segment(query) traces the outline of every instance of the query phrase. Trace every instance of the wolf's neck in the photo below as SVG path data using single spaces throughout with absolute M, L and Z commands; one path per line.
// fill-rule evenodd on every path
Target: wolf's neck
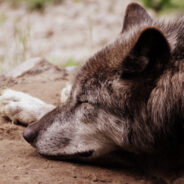
M 184 92 L 184 63 L 182 62 L 177 62 L 179 63 L 174 63 L 174 66 L 162 76 L 154 90 L 152 91 L 148 105 L 149 112 L 151 113 L 150 117 L 151 117 L 153 123 L 159 127 L 167 127 L 171 126 L 175 123 L 181 123 L 184 121 Z M 178 122 L 178 121 L 182 121 L 182 122 Z

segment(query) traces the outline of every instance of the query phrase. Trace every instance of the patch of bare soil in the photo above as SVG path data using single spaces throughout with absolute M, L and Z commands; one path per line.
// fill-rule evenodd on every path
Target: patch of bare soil
M 175 184 L 184 184 L 184 178 L 175 176 L 175 178 L 171 177 L 163 179 L 162 177 L 156 177 L 152 172 L 152 175 L 146 174 L 146 172 L 139 169 L 140 166 L 136 168 L 124 167 L 126 166 L 117 167 L 118 161 L 114 162 L 113 167 L 104 166 L 80 163 L 74 163 L 61 161 L 49 160 L 39 155 L 34 148 L 24 141 L 22 135 L 24 127 L 14 124 L 1 117 L 0 122 L 0 184 L 51 184 L 99 184 L 103 183 L 114 184 L 163 184 L 170 180 L 170 179 L 175 180 Z M 14 78 L 5 76 L 0 76 L 0 88 L 7 87 L 28 93 L 49 103 L 58 104 L 59 100 L 59 95 L 61 88 L 65 86 L 66 81 L 70 80 L 70 75 L 64 70 L 59 69 L 42 60 L 38 64 L 40 65 L 33 66 L 29 71 L 25 71 Z

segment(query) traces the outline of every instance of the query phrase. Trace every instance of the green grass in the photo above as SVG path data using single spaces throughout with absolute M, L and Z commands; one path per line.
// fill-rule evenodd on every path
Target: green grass
M 79 3 L 83 0 L 73 0 L 74 3 Z
M 17 62 L 24 61 L 27 59 L 28 47 L 30 39 L 30 24 L 25 25 L 23 30 L 22 28 L 19 24 L 19 19 L 17 19 L 16 21 L 15 19 L 14 26 L 14 30 L 15 28 L 14 35 L 14 40 L 16 41 L 17 45 L 17 52 L 19 52 L 19 54 L 18 58 L 15 58 L 15 62 L 17 59 Z
M 7 19 L 7 17 L 5 13 L 1 13 L 0 16 L 0 25 L 3 25 Z
M 7 49 L 4 50 L 9 51 L 5 54 L 0 55 L 0 74 L 1 74 L 20 64 L 22 62 L 28 59 L 29 48 L 30 42 L 30 26 L 32 26 L 28 23 L 24 25 L 24 27 L 23 28 L 20 24 L 20 19 L 21 18 L 17 17 L 12 24 L 14 28 L 13 29 L 14 31 L 12 35 L 9 39 L 7 38 L 6 38 L 3 46 Z M 4 19 L 5 15 L 2 15 L 3 18 L 1 20 L 1 14 L 0 16 L 0 28 L 3 29 L 4 29 L 3 25 L 5 20 Z
M 64 68 L 72 66 L 78 66 L 79 64 L 79 62 L 73 58 L 69 58 L 65 63 L 65 64 L 60 67 Z
M 64 64 L 60 65 L 58 65 L 62 68 L 66 68 L 72 66 L 79 66 L 80 62 L 74 58 L 72 57 L 70 58 L 68 58 L 65 62 Z M 53 64 L 57 65 L 58 63 L 56 58 L 55 57 L 52 57 L 48 58 L 48 61 Z

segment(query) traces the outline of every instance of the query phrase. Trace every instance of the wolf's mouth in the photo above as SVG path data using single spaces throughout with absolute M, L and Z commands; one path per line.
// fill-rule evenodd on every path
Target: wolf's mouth
M 39 154 L 42 155 L 44 157 L 48 158 L 46 159 L 57 160 L 68 160 L 79 159 L 91 157 L 94 151 L 95 150 L 88 150 L 90 151 L 78 152 L 73 154 L 57 155 L 51 155 Z
M 92 155 L 94 151 L 92 150 L 89 151 L 81 152 L 73 154 L 76 156 L 85 157 L 93 156 Z

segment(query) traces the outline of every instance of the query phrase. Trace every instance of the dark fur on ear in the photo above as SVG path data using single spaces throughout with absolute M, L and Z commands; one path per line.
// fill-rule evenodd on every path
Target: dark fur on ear
M 131 28 L 132 26 L 142 24 L 140 23 L 146 22 L 151 24 L 153 21 L 152 19 L 146 11 L 142 6 L 136 3 L 132 3 L 130 4 L 129 4 L 126 10 L 125 15 L 124 22 L 123 26 L 122 31 L 123 32 Z
M 122 65 L 123 73 L 126 74 L 138 74 L 142 72 L 152 72 L 157 71 L 155 72 L 161 71 L 161 70 L 165 64 L 169 61 L 170 55 L 170 47 L 168 42 L 162 32 L 156 28 L 152 27 L 148 27 L 142 31 L 136 43 L 125 60 L 123 61 Z

